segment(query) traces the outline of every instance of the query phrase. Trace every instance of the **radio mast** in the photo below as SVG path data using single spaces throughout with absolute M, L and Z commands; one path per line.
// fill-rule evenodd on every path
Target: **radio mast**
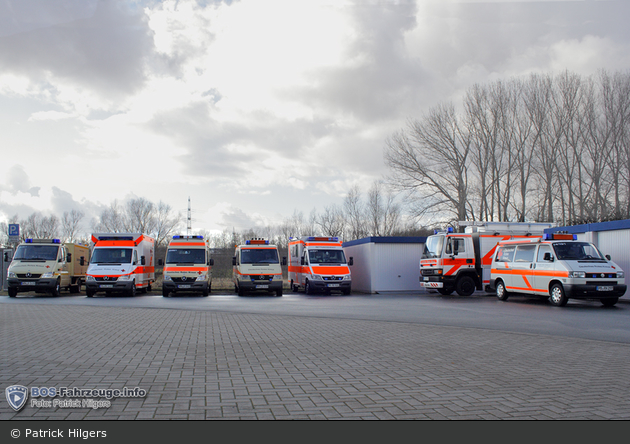
M 188 197 L 188 205 L 187 224 L 187 235 L 191 235 L 192 228 L 191 227 L 191 219 L 192 221 L 191 212 L 191 204 L 190 197 Z

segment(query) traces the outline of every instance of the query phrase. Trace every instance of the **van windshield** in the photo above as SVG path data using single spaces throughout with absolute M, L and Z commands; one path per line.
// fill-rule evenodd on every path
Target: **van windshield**
M 241 263 L 244 264 L 268 263 L 272 263 L 276 264 L 279 263 L 278 254 L 277 250 L 274 248 L 257 248 L 253 249 L 241 249 Z
M 440 257 L 443 247 L 444 239 L 444 235 L 436 235 L 428 237 L 424 247 L 424 250 L 422 255 L 422 259 L 435 258 Z
M 345 256 L 343 250 L 329 249 L 315 249 L 313 250 L 309 250 L 309 263 L 314 264 L 330 264 L 334 263 L 339 264 L 346 263 Z
M 42 260 L 46 261 L 51 260 L 56 260 L 58 252 L 59 246 L 53 245 L 41 245 L 32 244 L 28 245 L 19 245 L 13 259 L 16 260 Z
M 95 248 L 92 254 L 91 263 L 98 264 L 110 264 L 117 263 L 115 264 L 131 263 L 132 259 L 132 255 L 133 249 L 129 248 Z
M 176 249 L 168 249 L 166 257 L 166 264 L 188 263 L 193 264 L 202 264 L 206 262 L 204 249 L 187 249 L 180 248 Z
M 605 260 L 595 246 L 586 242 L 560 242 L 552 244 L 558 260 L 594 260 L 605 261 Z

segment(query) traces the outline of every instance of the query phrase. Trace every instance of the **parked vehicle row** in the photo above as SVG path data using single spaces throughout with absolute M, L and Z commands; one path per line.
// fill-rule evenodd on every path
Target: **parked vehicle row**
M 92 233 L 92 247 L 70 243 L 62 244 L 59 239 L 28 239 L 18 247 L 9 267 L 8 292 L 10 297 L 16 297 L 18 292 L 34 291 L 38 293 L 50 293 L 57 296 L 62 288 L 77 294 L 84 283 L 87 297 L 93 297 L 98 293 L 109 294 L 116 293 L 130 296 L 151 291 L 155 281 L 155 239 L 143 233 Z M 341 243 L 337 237 L 308 237 L 291 239 L 294 258 L 299 254 L 301 264 L 288 267 L 292 290 L 304 289 L 306 293 L 340 291 L 344 294 L 351 293 L 350 260 L 347 264 Z M 169 242 L 164 259 L 158 259 L 158 265 L 163 266 L 162 296 L 166 297 L 181 293 L 194 293 L 208 296 L 212 289 L 212 268 L 214 263 L 207 240 L 202 235 L 175 235 Z M 282 266 L 287 264 L 286 256 L 280 259 L 277 246 L 264 239 L 251 239 L 236 247 L 232 261 L 234 290 L 240 296 L 250 292 L 271 292 L 281 297 L 283 292 Z

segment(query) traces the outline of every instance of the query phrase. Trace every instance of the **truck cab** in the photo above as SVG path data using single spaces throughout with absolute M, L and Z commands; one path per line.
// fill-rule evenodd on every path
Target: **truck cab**
M 209 257 L 209 249 L 207 243 L 202 235 L 174 235 L 167 248 L 165 259 L 159 259 L 158 265 L 164 265 L 163 272 L 162 295 L 167 298 L 170 294 L 185 293 L 198 293 L 207 298 L 211 291 L 213 259 Z
M 286 257 L 280 259 L 277 246 L 270 244 L 268 240 L 256 238 L 247 240 L 245 244 L 239 245 L 235 248 L 235 254 L 232 261 L 233 267 L 233 280 L 236 292 L 240 297 L 249 292 L 275 292 L 276 296 L 282 296 L 283 292 L 282 266 L 286 264 Z

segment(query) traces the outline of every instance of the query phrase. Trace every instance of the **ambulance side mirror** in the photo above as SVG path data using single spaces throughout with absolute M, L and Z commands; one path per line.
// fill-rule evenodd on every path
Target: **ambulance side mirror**
M 146 263 L 146 261 L 145 256 L 141 256 L 141 261 L 140 259 L 141 265 L 145 265 Z
M 80 264 L 81 266 L 85 265 L 85 260 L 84 256 L 81 256 L 80 259 Z
M 232 265 L 235 266 L 236 264 L 236 257 L 233 257 L 232 260 Z
M 70 263 L 72 261 L 72 257 L 71 253 L 68 253 L 67 255 L 66 262 Z
M 352 266 L 353 264 L 353 257 L 350 257 L 348 263 L 349 266 Z
M 606 256 L 605 254 L 606 259 L 609 261 L 611 261 L 611 257 L 608 253 Z
M 159 266 L 163 266 L 163 264 L 164 264 L 162 259 L 158 259 L 158 264 Z
M 543 259 L 546 261 L 553 261 L 553 258 L 550 252 L 545 252 L 544 255 Z
M 214 259 L 212 258 L 210 258 L 208 262 L 209 267 L 210 266 L 213 266 L 214 264 Z
M 287 264 L 287 259 L 288 258 L 284 257 L 282 259 L 282 264 L 283 266 Z

